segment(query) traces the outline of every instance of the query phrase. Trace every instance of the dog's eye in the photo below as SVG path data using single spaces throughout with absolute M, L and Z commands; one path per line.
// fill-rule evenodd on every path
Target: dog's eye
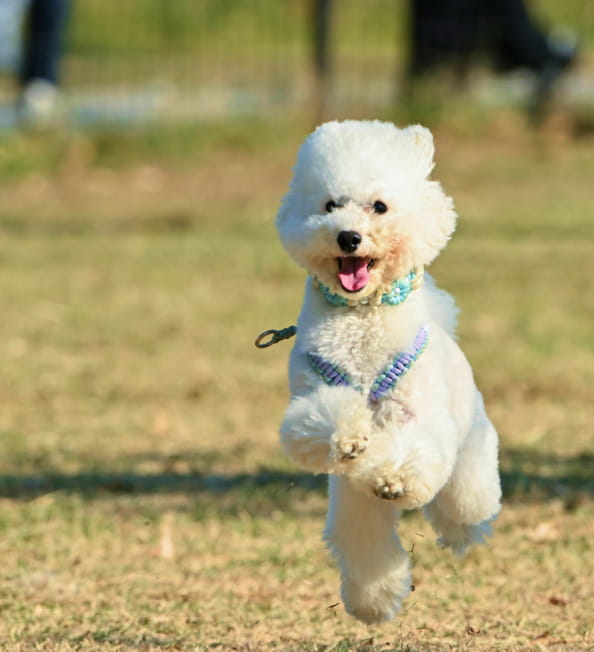
M 335 210 L 338 206 L 333 200 L 329 200 L 325 205 L 325 208 L 326 212 L 331 212 Z
M 386 213 L 388 209 L 386 204 L 383 202 L 378 200 L 373 203 L 372 207 L 374 212 L 378 214 L 382 214 Z

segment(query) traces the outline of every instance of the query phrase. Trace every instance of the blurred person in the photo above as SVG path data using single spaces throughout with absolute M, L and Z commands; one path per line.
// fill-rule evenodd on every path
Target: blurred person
M 453 69 L 458 80 L 463 82 L 477 53 L 485 53 L 497 72 L 507 72 L 525 68 L 533 73 L 536 81 L 532 108 L 538 108 L 546 101 L 556 81 L 575 59 L 577 50 L 575 38 L 569 36 L 548 38 L 530 14 L 523 0 L 411 0 L 411 39 L 408 77 L 412 81 L 445 65 Z
M 20 107 L 21 117 L 24 121 L 33 123 L 44 122 L 52 118 L 57 110 L 60 60 L 62 55 L 64 33 L 69 11 L 69 0 L 30 0 L 25 25 L 25 34 L 22 60 L 20 70 Z
M 56 111 L 58 100 L 59 70 L 63 44 L 63 38 L 69 10 L 68 0 L 0 0 L 0 69 L 18 77 L 20 91 L 18 107 L 20 118 L 27 122 L 42 123 L 53 117 Z

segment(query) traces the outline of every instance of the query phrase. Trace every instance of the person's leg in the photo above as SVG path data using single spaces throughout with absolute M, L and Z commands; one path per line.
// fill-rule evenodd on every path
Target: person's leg
M 27 28 L 27 36 L 23 64 L 21 72 L 21 82 L 24 87 L 31 80 L 42 79 L 56 86 L 59 82 L 59 65 L 62 52 L 63 38 L 68 12 L 68 0 L 33 0 L 31 4 Z
M 564 64 L 561 60 L 556 61 L 563 56 L 554 50 L 549 40 L 532 16 L 528 12 L 524 0 L 483 0 L 485 12 L 486 29 L 492 34 L 494 54 L 499 69 L 507 70 L 517 68 L 526 68 L 538 73 L 552 63 Z
M 534 91 L 528 107 L 529 111 L 536 120 L 540 119 L 559 78 L 570 66 L 576 58 L 577 47 L 575 42 L 567 44 L 556 43 L 545 35 L 528 11 L 524 0 L 482 0 L 485 11 L 484 18 L 496 69 L 501 72 L 524 68 L 533 72 L 536 80 Z
M 409 28 L 410 40 L 408 72 L 410 77 L 419 76 L 439 66 L 466 63 L 476 48 L 477 43 L 478 13 L 474 3 L 466 0 L 410 0 L 410 23 Z

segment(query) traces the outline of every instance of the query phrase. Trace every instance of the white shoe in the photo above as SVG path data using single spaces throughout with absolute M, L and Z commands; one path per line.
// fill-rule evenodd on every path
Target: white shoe
M 20 119 L 26 124 L 32 126 L 41 127 L 46 126 L 55 122 L 59 112 L 59 92 L 56 86 L 47 80 L 39 78 L 31 80 L 25 87 L 22 92 L 20 100 Z

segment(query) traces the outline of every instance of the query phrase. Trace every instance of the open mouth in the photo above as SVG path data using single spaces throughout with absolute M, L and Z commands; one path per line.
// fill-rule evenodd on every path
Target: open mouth
M 338 270 L 338 279 L 343 289 L 348 292 L 357 292 L 365 288 L 369 280 L 370 272 L 377 260 L 366 257 L 347 256 L 349 257 L 341 257 L 337 258 Z

